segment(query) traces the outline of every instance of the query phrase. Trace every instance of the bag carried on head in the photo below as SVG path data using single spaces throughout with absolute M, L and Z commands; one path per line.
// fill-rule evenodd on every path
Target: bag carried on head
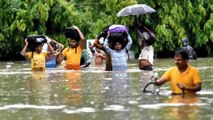
M 39 44 L 43 44 L 47 42 L 47 40 L 45 36 L 43 35 L 29 35 L 27 36 L 28 48 L 32 49 L 31 50 L 35 49 L 33 48 Z
M 144 26 L 140 28 L 139 28 L 138 32 L 141 38 L 144 39 L 147 44 L 147 45 L 151 45 L 155 43 L 156 41 L 156 37 L 154 33 L 146 27 Z
M 110 32 L 109 39 L 109 43 L 111 43 L 120 42 L 123 46 L 124 48 L 128 42 L 127 38 L 128 36 L 127 37 L 128 30 L 126 26 L 120 25 L 111 25 L 109 28 L 109 34 Z
M 109 41 L 107 42 L 112 43 L 119 42 L 124 46 L 128 43 L 127 36 L 128 35 L 124 32 L 125 33 L 119 32 L 115 33 L 110 33 L 109 38 L 108 37 Z
M 80 38 L 78 31 L 73 27 L 69 27 L 67 28 L 66 28 L 64 33 L 66 38 L 70 38 L 76 40 L 77 42 L 81 39 Z
M 27 40 L 29 44 L 32 43 L 41 42 L 42 43 L 46 43 L 47 41 L 45 36 L 43 35 L 29 35 L 28 37 L 27 35 Z
M 117 33 L 121 32 L 122 33 L 126 33 L 124 32 L 128 33 L 128 30 L 126 26 L 120 25 L 111 25 L 109 28 L 109 32 L 112 33 Z
M 98 34 L 97 38 L 99 41 L 102 37 L 103 40 L 107 37 L 109 28 L 111 25 L 109 25 L 104 28 L 103 29 L 99 35 Z M 101 42 L 101 44 L 102 44 L 102 43 Z

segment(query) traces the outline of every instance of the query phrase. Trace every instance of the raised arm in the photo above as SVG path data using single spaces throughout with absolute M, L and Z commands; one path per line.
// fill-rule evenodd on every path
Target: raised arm
M 108 45 L 108 37 L 107 37 L 104 42 L 103 46 L 106 52 L 110 53 L 111 49 Z
M 98 38 L 97 37 L 93 44 L 94 46 L 102 50 L 104 50 L 104 48 L 102 44 L 101 45 Z M 99 38 L 102 39 L 104 38 Z
M 53 46 L 50 44 L 48 45 L 47 43 L 48 47 L 48 50 L 55 55 L 58 55 L 64 47 L 64 45 L 60 43 L 53 39 L 46 36 L 47 42 L 48 43 L 52 43 L 50 42 L 56 43 L 57 46 L 60 46 L 58 48 L 54 50 Z M 50 45 L 50 46 L 49 47 L 49 45 Z M 52 50 L 53 50 L 53 51 L 52 52 Z
M 128 32 L 128 38 L 127 36 L 128 42 L 126 46 L 126 49 L 130 49 L 132 45 L 132 39 L 130 35 L 129 34 Z
M 25 45 L 21 52 L 21 55 L 25 57 L 27 57 L 28 56 L 26 50 L 27 52 L 28 42 L 26 37 L 25 40 Z
M 51 46 L 49 42 L 47 42 L 48 48 L 50 51 L 50 53 L 54 53 L 55 52 L 52 46 Z
M 78 33 L 80 37 L 80 46 L 83 50 L 84 49 L 85 41 L 84 37 L 82 33 L 78 27 L 77 26 L 73 26 L 78 32 Z
M 51 38 L 50 39 L 50 40 L 60 46 L 64 47 L 64 45 Z

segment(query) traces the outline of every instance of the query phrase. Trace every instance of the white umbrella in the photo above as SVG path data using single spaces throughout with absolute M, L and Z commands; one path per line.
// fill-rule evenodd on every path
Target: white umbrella
M 145 4 L 136 4 L 134 5 L 128 6 L 119 11 L 117 14 L 118 17 L 125 16 L 133 15 L 144 14 L 155 12 L 156 12 L 154 9 L 149 6 Z

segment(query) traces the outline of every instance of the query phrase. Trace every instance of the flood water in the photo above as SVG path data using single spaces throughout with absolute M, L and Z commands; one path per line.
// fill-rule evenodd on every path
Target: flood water
M 0 112 L 1 120 L 213 120 L 213 73 L 213 58 L 199 58 L 198 60 L 188 62 L 191 64 L 199 68 L 203 82 L 202 85 L 202 90 L 195 96 L 171 96 L 170 85 L 167 83 L 160 87 L 159 95 L 148 93 L 143 93 L 143 88 L 149 81 L 153 73 L 138 70 L 137 63 L 129 63 L 129 69 L 125 72 L 108 72 L 104 71 L 104 67 L 95 67 L 93 64 L 87 69 L 79 71 L 69 71 L 62 68 L 47 69 L 45 72 L 31 72 L 30 64 L 26 61 L 12 62 L 0 62 Z M 174 66 L 173 59 L 155 59 L 154 74 L 157 73 L 160 77 L 169 67 Z

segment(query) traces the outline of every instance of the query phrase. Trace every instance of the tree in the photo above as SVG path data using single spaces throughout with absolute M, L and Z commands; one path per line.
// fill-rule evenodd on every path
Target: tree
M 200 1 L 184 0 L 181 1 L 177 0 L 172 1 L 162 0 L 160 1 L 152 0 L 82 0 L 18 0 L 1 0 L 0 3 L 1 6 L 0 11 L 1 24 L 0 29 L 0 56 L 1 60 L 15 60 L 20 59 L 20 52 L 23 46 L 25 36 L 32 34 L 42 34 L 47 35 L 55 39 L 64 44 L 68 44 L 68 40 L 64 37 L 64 29 L 69 26 L 76 25 L 81 29 L 87 39 L 95 38 L 96 35 L 99 34 L 104 27 L 111 24 L 122 24 L 129 27 L 129 31 L 133 39 L 133 49 L 137 57 L 140 51 L 138 41 L 138 37 L 136 29 L 136 21 L 140 20 L 153 29 L 157 37 L 157 41 L 154 45 L 155 51 L 160 52 L 171 52 L 177 47 L 181 47 L 181 39 L 184 37 L 188 37 L 191 45 L 197 50 L 202 49 L 202 54 L 205 53 L 208 55 L 213 52 L 212 44 L 213 40 L 213 19 L 212 15 L 213 7 L 213 1 L 209 0 L 198 0 Z M 146 4 L 154 8 L 157 12 L 152 14 L 121 17 L 116 16 L 117 12 L 126 6 L 136 4 Z

